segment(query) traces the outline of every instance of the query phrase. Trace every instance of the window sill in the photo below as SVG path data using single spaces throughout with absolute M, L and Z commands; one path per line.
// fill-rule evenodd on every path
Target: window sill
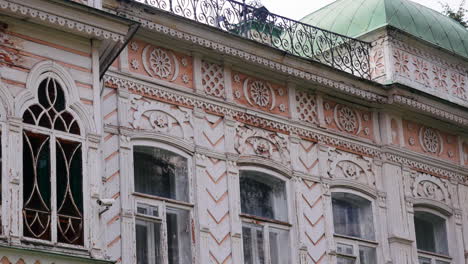
M 169 199 L 171 198 L 166 198 L 158 196 L 147 194 L 137 192 L 133 192 L 133 195 L 137 197 L 150 199 L 162 201 L 187 207 L 189 207 L 193 208 L 194 206 L 194 204 L 189 203 L 177 200 Z
M 91 257 L 89 253 L 87 254 L 77 254 L 77 251 L 60 251 L 35 247 L 33 248 L 27 245 L 19 245 L 7 243 L 0 243 L 0 249 L 6 249 L 11 250 L 18 251 L 18 255 L 30 254 L 37 258 L 41 256 L 47 256 L 66 260 L 73 261 L 73 263 L 92 263 L 99 264 L 97 263 L 106 264 L 112 264 L 116 262 L 107 260 L 95 258 Z
M 418 254 L 422 254 L 420 255 L 425 256 L 436 257 L 445 260 L 450 261 L 452 260 L 452 256 L 451 258 L 450 256 L 436 253 L 422 250 L 418 250 Z
M 32 248 L 42 251 L 42 250 L 46 250 L 50 252 L 61 254 L 66 253 L 71 253 L 82 256 L 89 257 L 89 250 L 83 246 L 70 245 L 62 243 L 55 243 L 50 241 L 46 241 L 37 239 L 23 237 L 20 239 L 21 243 L 21 246 Z
M 253 223 L 270 223 L 284 226 L 291 227 L 293 226 L 290 223 L 272 219 L 266 218 L 261 217 L 247 214 L 240 214 L 240 217 L 243 218 L 250 220 L 253 220 Z
M 334 234 L 334 237 L 345 239 L 352 240 L 359 242 L 364 242 L 362 243 L 370 244 L 376 246 L 378 246 L 378 242 L 377 241 L 365 239 L 356 237 L 343 235 L 339 234 Z

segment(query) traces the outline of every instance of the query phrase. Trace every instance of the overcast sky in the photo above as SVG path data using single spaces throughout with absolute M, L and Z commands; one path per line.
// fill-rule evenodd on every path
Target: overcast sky
M 314 11 L 330 3 L 334 2 L 334 0 L 261 0 L 261 2 L 270 12 L 274 13 L 290 18 L 297 20 Z M 440 2 L 446 3 L 450 5 L 453 9 L 458 9 L 462 0 L 412 0 L 414 1 L 438 11 L 442 10 Z M 468 1 L 465 2 L 465 8 L 468 8 Z

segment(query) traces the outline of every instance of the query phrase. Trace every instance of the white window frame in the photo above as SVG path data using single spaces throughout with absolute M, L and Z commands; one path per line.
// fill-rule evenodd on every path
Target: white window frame
M 342 257 L 352 259 L 354 259 L 354 264 L 360 264 L 359 251 L 359 246 L 374 248 L 376 253 L 376 261 L 378 262 L 379 259 L 378 254 L 379 245 L 378 240 L 378 235 L 376 223 L 376 208 L 375 199 L 369 196 L 357 191 L 347 189 L 339 188 L 334 188 L 331 190 L 331 194 L 336 193 L 345 193 L 355 195 L 369 201 L 371 205 L 373 226 L 374 226 L 374 236 L 375 240 L 370 240 L 357 237 L 348 236 L 336 233 L 334 229 L 334 225 L 333 210 L 332 210 L 332 220 L 333 234 L 335 242 L 335 251 L 337 248 L 338 244 L 345 244 L 353 246 L 353 254 L 339 253 L 336 251 L 337 257 Z M 333 209 L 332 199 L 330 199 L 331 203 L 330 205 Z
M 87 162 L 87 149 L 86 138 L 84 126 L 77 114 L 70 107 L 70 97 L 68 94 L 68 88 L 63 80 L 58 74 L 53 71 L 48 71 L 41 74 L 35 81 L 37 87 L 34 91 L 35 101 L 29 105 L 25 109 L 32 105 L 39 103 L 38 87 L 42 81 L 48 78 L 54 79 L 61 87 L 64 95 L 66 104 L 65 107 L 69 114 L 73 116 L 80 128 L 80 135 L 65 132 L 25 123 L 22 123 L 23 128 L 20 134 L 21 139 L 20 141 L 21 159 L 20 163 L 21 171 L 19 194 L 19 203 L 21 207 L 18 212 L 19 216 L 19 229 L 20 240 L 40 245 L 55 246 L 66 248 L 84 250 L 89 249 L 89 243 L 88 239 L 89 235 L 88 226 L 89 224 L 88 209 L 87 205 L 89 201 L 88 197 Z M 50 166 L 51 194 L 50 198 L 51 220 L 50 224 L 51 232 L 51 240 L 45 240 L 34 238 L 24 236 L 23 209 L 24 204 L 23 193 L 23 158 L 23 134 L 26 131 L 42 135 L 49 136 L 50 162 Z M 82 176 L 83 222 L 83 245 L 75 245 L 58 242 L 57 211 L 56 166 L 56 146 L 57 138 L 81 143 L 82 169 Z M 25 111 L 21 113 L 24 115 Z
M 416 231 L 415 234 L 415 244 L 418 255 L 418 263 L 419 261 L 419 257 L 427 258 L 431 260 L 431 264 L 439 264 L 435 261 L 442 261 L 451 264 L 452 262 L 452 258 L 450 255 L 450 232 L 449 228 L 450 220 L 448 216 L 441 213 L 436 210 L 433 210 L 423 206 L 415 206 L 414 209 L 414 213 L 419 212 L 424 212 L 432 214 L 441 218 L 444 219 L 444 224 L 446 232 L 447 238 L 447 245 L 448 255 L 445 255 L 418 249 L 417 247 L 416 236 Z M 414 216 L 413 218 L 413 225 L 414 223 Z
M 163 264 L 168 264 L 168 246 L 166 217 L 168 208 L 180 209 L 188 212 L 190 225 L 192 223 L 194 218 L 193 173 L 194 169 L 192 156 L 176 147 L 171 146 L 163 143 L 150 140 L 136 140 L 132 142 L 131 157 L 131 162 L 132 166 L 130 170 L 130 182 L 132 191 L 134 214 L 134 226 L 136 226 L 137 220 L 147 220 L 161 223 L 161 244 L 162 246 L 161 253 L 163 257 Z M 188 171 L 187 170 L 188 197 L 188 202 L 176 200 L 158 196 L 136 192 L 134 182 L 134 163 L 133 158 L 135 146 L 139 146 L 152 147 L 167 150 L 186 158 Z M 143 205 L 157 207 L 160 215 L 159 217 L 153 217 L 137 213 L 138 205 Z M 189 226 L 190 230 L 190 248 L 192 259 L 195 255 L 195 247 L 192 238 L 194 236 L 192 226 Z M 135 248 L 136 250 L 136 229 L 134 233 Z M 135 264 L 136 262 L 136 253 L 135 255 Z M 178 254 L 182 254 L 180 250 Z
M 241 171 L 254 171 L 263 173 L 280 180 L 284 182 L 285 186 L 285 196 L 287 200 L 286 204 L 287 206 L 287 218 L 288 218 L 286 222 L 246 214 L 242 213 L 240 208 L 240 217 L 242 226 L 243 228 L 245 224 L 261 226 L 263 229 L 263 248 L 265 256 L 265 264 L 271 264 L 270 243 L 269 234 L 269 230 L 272 228 L 283 230 L 288 232 L 288 239 L 289 243 L 288 248 L 290 259 L 292 258 L 292 252 L 293 254 L 292 245 L 292 239 L 293 227 L 290 223 L 293 218 L 292 211 L 292 200 L 290 196 L 290 187 L 291 189 L 289 178 L 282 175 L 271 170 L 266 169 L 261 167 L 253 166 L 243 166 L 239 168 L 239 180 Z M 242 243 L 242 260 L 244 257 L 244 243 Z M 252 248 L 252 252 L 255 256 L 256 249 Z M 240 193 L 239 191 L 239 205 L 241 200 Z

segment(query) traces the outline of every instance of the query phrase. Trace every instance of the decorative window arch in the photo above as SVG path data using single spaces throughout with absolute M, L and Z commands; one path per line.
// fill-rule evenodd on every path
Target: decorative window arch
M 84 246 L 83 179 L 83 132 L 75 113 L 69 108 L 67 89 L 59 75 L 51 71 L 46 71 L 37 76 L 36 83 L 36 102 L 23 111 L 23 190 L 22 231 L 24 237 L 32 239 L 46 240 L 50 242 Z
M 288 179 L 285 177 L 271 170 L 256 166 L 243 166 L 239 169 L 240 173 L 240 195 L 243 241 L 244 263 L 254 263 L 252 264 L 264 263 L 277 264 L 282 263 L 286 264 L 291 262 L 291 221 L 289 211 Z
M 332 207 L 333 217 L 334 235 L 336 243 L 337 259 L 338 263 L 377 263 L 377 248 L 378 244 L 376 239 L 375 228 L 375 203 L 373 198 L 359 191 L 356 191 L 345 188 L 333 188 L 331 192 Z

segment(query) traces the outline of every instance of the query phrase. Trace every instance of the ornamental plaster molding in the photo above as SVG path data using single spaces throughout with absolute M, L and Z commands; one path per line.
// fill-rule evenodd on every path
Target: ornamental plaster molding
M 349 149 L 354 152 L 358 152 L 370 156 L 376 156 L 379 152 L 377 148 L 349 141 L 336 137 L 319 133 L 306 128 L 303 126 L 294 126 L 286 123 L 280 119 L 272 120 L 267 116 L 263 116 L 258 113 L 254 114 L 247 113 L 242 109 L 238 109 L 220 102 L 211 102 L 204 100 L 198 96 L 197 97 L 179 93 L 165 89 L 160 86 L 151 86 L 135 82 L 130 80 L 115 76 L 104 75 L 104 83 L 108 86 L 126 90 L 131 93 L 136 93 L 141 95 L 179 105 L 185 106 L 191 108 L 198 108 L 203 109 L 208 112 L 215 113 L 230 118 L 232 118 L 240 122 L 275 131 L 281 132 L 285 134 L 295 134 L 301 137 L 307 138 L 313 141 L 318 141 L 341 148 Z
M 182 138 L 189 140 L 193 137 L 193 125 L 192 120 L 193 120 L 191 111 L 186 110 L 179 107 L 177 109 L 173 109 L 170 105 L 155 101 L 150 102 L 142 100 L 143 96 L 131 94 L 130 96 L 131 108 L 135 109 L 132 115 L 131 122 L 131 126 L 136 129 L 147 129 L 173 135 L 178 135 Z
M 408 167 L 434 175 L 452 180 L 457 182 L 461 184 L 468 184 L 468 176 L 446 169 L 427 164 L 422 162 L 416 161 L 406 157 L 394 153 L 390 153 L 381 153 L 380 159 L 389 161 L 408 166 Z
M 401 36 L 396 33 L 389 31 L 388 41 L 395 47 L 400 49 L 406 52 L 411 53 L 429 61 L 432 63 L 438 64 L 455 69 L 460 72 L 463 73 L 467 71 L 465 66 L 461 63 L 453 63 L 449 62 L 433 52 L 424 50 L 408 44 L 403 40 Z
M 452 179 L 463 184 L 468 184 L 468 176 L 460 174 L 454 171 L 449 169 L 453 164 L 442 161 L 447 169 L 427 164 L 423 162 L 417 161 L 399 154 L 382 151 L 379 147 L 372 146 L 360 143 L 354 140 L 321 133 L 313 130 L 309 127 L 298 125 L 285 124 L 286 120 L 278 119 L 272 120 L 267 116 L 263 116 L 259 114 L 250 114 L 241 109 L 218 102 L 210 102 L 205 100 L 199 96 L 193 96 L 174 91 L 170 91 L 160 86 L 152 86 L 140 83 L 119 76 L 109 75 L 104 75 L 104 82 L 107 86 L 125 90 L 167 102 L 171 104 L 182 105 L 191 108 L 201 108 L 208 112 L 215 113 L 237 121 L 243 123 L 270 130 L 281 132 L 285 134 L 294 134 L 302 138 L 327 145 L 372 157 L 376 157 L 382 160 L 386 160 L 404 165 L 439 176 Z
M 430 114 L 447 120 L 453 122 L 466 126 L 468 126 L 468 119 L 461 117 L 450 112 L 446 111 L 440 109 L 424 103 L 422 103 L 407 97 L 399 95 L 393 95 L 393 99 L 392 102 L 403 105 L 406 105 L 419 110 Z
M 353 86 L 345 84 L 342 82 L 336 81 L 288 66 L 259 56 L 206 39 L 174 29 L 128 14 L 122 13 L 117 13 L 114 11 L 109 9 L 105 9 L 107 12 L 118 15 L 131 20 L 141 23 L 141 27 L 176 38 L 196 44 L 206 48 L 210 48 L 217 51 L 228 55 L 237 57 L 250 62 L 255 63 L 286 74 L 292 75 L 298 78 L 309 81 L 328 86 L 349 95 L 355 96 L 372 102 L 384 103 L 387 99 L 386 97 L 372 92 L 363 90 Z M 138 13 L 144 13 L 144 11 L 137 7 L 133 6 L 134 11 Z
M 446 203 L 446 204 L 450 203 L 451 196 L 448 191 L 448 185 L 446 181 L 442 181 L 441 179 L 426 173 L 411 173 L 411 184 L 410 186 L 412 195 L 416 198 L 421 198 L 433 200 L 440 202 Z
M 235 148 L 240 155 L 255 155 L 274 160 L 284 164 L 289 164 L 290 160 L 290 152 L 287 135 L 273 132 L 244 125 L 239 125 L 237 128 L 237 134 L 235 144 Z
M 119 42 L 124 43 L 125 39 L 125 36 L 120 34 L 103 29 L 90 24 L 85 24 L 76 20 L 71 19 L 67 18 L 31 7 L 17 3 L 12 2 L 5 0 L 0 0 L 0 9 L 1 9 L 15 13 L 34 19 L 39 19 L 47 23 L 59 26 L 66 29 L 75 30 L 79 32 L 82 32 L 95 37 L 101 37 L 105 39 L 111 40 L 115 42 Z
M 341 82 L 335 81 L 287 66 L 249 53 L 217 43 L 161 25 L 152 22 L 138 17 L 127 14 L 118 14 L 124 17 L 135 21 L 141 23 L 144 28 L 200 45 L 204 47 L 211 48 L 226 54 L 239 57 L 245 60 L 251 61 L 270 68 L 277 71 L 294 75 L 299 78 L 310 81 L 329 86 L 343 92 L 372 102 L 385 103 L 392 102 L 385 96 L 380 95 L 368 91 L 364 91 L 353 86 L 347 85 Z M 410 99 L 403 100 L 402 96 L 394 96 L 393 100 L 418 109 L 461 124 L 468 125 L 468 119 L 462 118 L 445 111 L 438 109 L 426 104 L 420 103 Z M 394 40 L 391 36 L 387 38 L 382 38 L 382 42 Z M 113 10 L 106 9 L 106 11 L 111 13 L 116 14 Z M 141 10 L 140 12 L 145 12 Z
M 365 157 L 342 151 L 331 148 L 328 151 L 328 158 L 327 165 L 328 169 L 327 173 L 331 178 L 338 179 L 340 178 L 354 181 L 371 187 L 375 187 L 375 176 L 372 167 L 372 158 Z

